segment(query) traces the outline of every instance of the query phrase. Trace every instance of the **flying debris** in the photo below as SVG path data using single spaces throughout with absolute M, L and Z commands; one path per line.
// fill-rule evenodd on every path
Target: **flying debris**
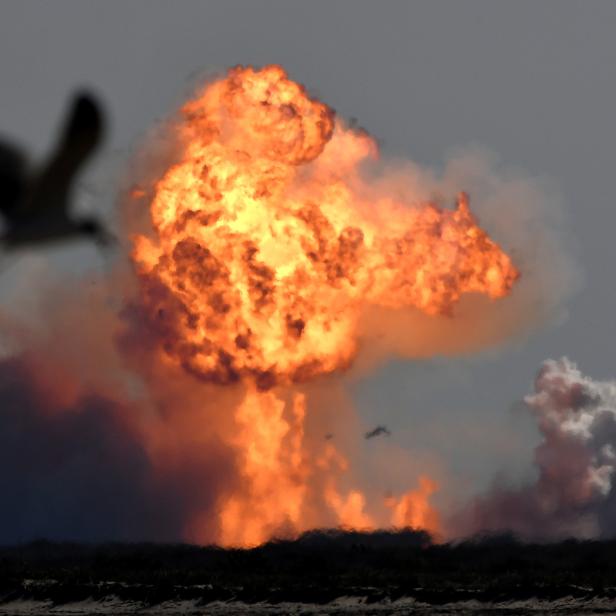
M 378 425 L 372 430 L 365 433 L 364 438 L 368 440 L 378 436 L 383 435 L 389 436 L 392 434 L 387 427 L 382 425 Z
M 10 249 L 30 245 L 36 245 L 82 237 L 91 238 L 100 246 L 109 246 L 115 239 L 99 220 L 92 218 L 74 219 L 69 212 L 71 192 L 76 175 L 100 145 L 104 134 L 104 117 L 100 105 L 93 96 L 87 93 L 79 93 L 75 97 L 64 128 L 55 150 L 50 159 L 40 172 L 28 178 L 24 156 L 15 147 L 0 144 L 0 209 L 7 229 L 1 239 L 5 247 Z

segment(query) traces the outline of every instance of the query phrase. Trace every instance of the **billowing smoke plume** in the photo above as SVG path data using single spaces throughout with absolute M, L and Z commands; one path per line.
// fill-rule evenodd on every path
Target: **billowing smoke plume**
M 146 170 L 122 205 L 131 263 L 119 266 L 97 295 L 60 284 L 46 294 L 43 331 L 19 335 L 14 358 L 0 368 L 8 380 L 0 391 L 3 447 L 0 490 L 19 494 L 19 505 L 4 511 L 1 541 L 47 536 L 83 539 L 178 539 L 246 546 L 320 526 L 418 526 L 439 532 L 439 516 L 429 501 L 440 483 L 432 468 L 396 468 L 407 484 L 390 489 L 388 476 L 368 483 L 352 464 L 359 446 L 368 446 L 346 391 L 343 374 L 354 366 L 365 369 L 393 354 L 414 357 L 471 352 L 500 343 L 556 314 L 571 284 L 571 270 L 560 249 L 558 232 L 548 231 L 550 200 L 538 182 L 498 175 L 484 156 L 458 155 L 439 176 L 411 164 L 380 160 L 376 143 L 368 134 L 348 127 L 329 107 L 311 97 L 278 66 L 258 70 L 238 67 L 200 91 L 168 125 L 163 146 L 149 142 Z M 46 518 L 39 494 L 53 514 Z
M 517 489 L 505 487 L 498 481 L 489 493 L 478 498 L 464 513 L 454 520 L 454 528 L 458 534 L 488 531 L 512 531 L 526 538 L 539 539 L 556 539 L 570 536 L 583 537 L 612 536 L 616 528 L 613 515 L 616 503 L 613 486 L 614 474 L 616 467 L 616 382 L 601 382 L 582 375 L 575 364 L 566 358 L 545 361 L 535 380 L 535 392 L 523 398 L 528 409 L 535 417 L 542 439 L 535 452 L 536 482 Z
M 138 410 L 129 404 L 93 392 L 62 400 L 62 384 L 48 382 L 37 373 L 37 362 L 32 362 L 25 356 L 0 361 L 0 488 L 2 496 L 0 511 L 0 544 L 41 538 L 78 541 L 111 540 L 136 541 L 178 541 L 185 537 L 186 516 L 192 511 L 213 513 L 218 481 L 228 461 L 223 449 L 198 452 L 192 449 L 170 469 L 156 468 L 142 435 L 131 424 Z

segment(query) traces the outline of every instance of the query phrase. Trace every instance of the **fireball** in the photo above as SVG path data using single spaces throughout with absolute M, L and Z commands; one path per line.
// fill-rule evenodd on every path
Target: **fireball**
M 437 486 L 428 478 L 422 478 L 420 488 L 389 502 L 390 520 L 377 519 L 366 511 L 368 505 L 361 491 L 340 492 L 336 478 L 347 470 L 347 460 L 328 442 L 318 454 L 303 436 L 307 403 L 299 385 L 350 366 L 359 349 L 358 325 L 363 311 L 370 306 L 418 310 L 430 315 L 450 315 L 463 293 L 481 293 L 498 300 L 509 293 L 519 274 L 508 255 L 479 226 L 462 192 L 454 210 L 418 200 L 409 194 L 404 200 L 376 192 L 365 178 L 364 166 L 379 157 L 377 143 L 366 133 L 349 127 L 326 105 L 312 97 L 277 65 L 260 69 L 238 66 L 216 81 L 207 85 L 182 107 L 173 129 L 181 146 L 176 160 L 157 181 L 149 207 L 154 234 L 134 236 L 133 258 L 141 284 L 143 305 L 165 361 L 204 382 L 245 387 L 245 399 L 233 412 L 237 429 L 227 440 L 237 451 L 242 487 L 220 506 L 220 542 L 227 545 L 256 545 L 283 529 L 304 530 L 315 524 L 315 500 L 341 525 L 367 528 L 389 524 L 436 528 L 438 519 L 427 500 Z

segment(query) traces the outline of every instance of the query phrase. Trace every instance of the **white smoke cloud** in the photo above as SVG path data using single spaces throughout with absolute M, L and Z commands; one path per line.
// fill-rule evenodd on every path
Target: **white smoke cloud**
M 530 539 L 556 539 L 569 536 L 585 538 L 611 536 L 616 529 L 614 517 L 611 513 L 616 505 L 614 474 L 616 470 L 616 381 L 600 382 L 584 376 L 572 361 L 565 357 L 558 360 L 545 361 L 535 380 L 534 393 L 526 396 L 524 401 L 536 420 L 542 439 L 535 451 L 534 461 L 538 474 L 534 483 L 518 488 L 505 487 L 496 482 L 488 494 L 479 497 L 461 513 L 456 514 L 452 521 L 453 532 L 458 535 L 487 531 L 512 531 Z

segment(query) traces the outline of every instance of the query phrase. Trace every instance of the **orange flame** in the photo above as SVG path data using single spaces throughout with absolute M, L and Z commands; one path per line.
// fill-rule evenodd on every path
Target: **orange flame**
M 238 452 L 238 468 L 244 487 L 221 505 L 220 540 L 223 544 L 256 545 L 282 529 L 303 530 L 320 521 L 311 502 L 319 497 L 339 524 L 372 528 L 377 522 L 366 512 L 366 496 L 354 489 L 343 497 L 332 478 L 345 470 L 346 460 L 328 443 L 330 461 L 322 465 L 309 456 L 304 438 L 305 400 L 300 393 L 287 405 L 280 389 L 347 367 L 357 352 L 358 323 L 363 309 L 371 304 L 395 308 L 414 307 L 430 315 L 449 314 L 463 293 L 478 292 L 497 299 L 506 295 L 519 275 L 508 256 L 477 225 L 463 193 L 453 211 L 429 203 L 405 202 L 368 190 L 360 172 L 363 161 L 378 156 L 377 144 L 366 134 L 346 127 L 326 105 L 312 98 L 277 65 L 258 70 L 237 66 L 185 104 L 176 127 L 181 146 L 178 161 L 159 179 L 150 208 L 155 237 L 135 236 L 133 256 L 142 282 L 144 306 L 160 341 L 164 360 L 207 382 L 222 384 L 242 382 L 247 389 L 245 400 L 234 412 L 237 431 L 228 441 Z M 409 494 L 393 507 L 393 524 L 420 526 L 437 524 L 426 501 L 434 488 L 427 478 L 418 492 Z M 309 488 L 314 477 L 329 470 L 333 476 L 321 484 L 320 496 Z
M 303 396 L 296 396 L 293 406 L 293 424 L 284 419 L 284 402 L 270 392 L 258 393 L 251 390 L 236 411 L 235 416 L 239 431 L 234 442 L 240 451 L 240 467 L 245 484 L 240 495 L 231 497 L 226 504 L 221 519 L 221 542 L 225 545 L 258 545 L 280 530 L 280 520 L 284 520 L 293 530 L 301 525 L 302 507 L 306 492 L 306 467 L 302 454 L 303 422 L 305 411 Z
M 429 501 L 430 496 L 438 489 L 438 485 L 434 481 L 427 477 L 423 476 L 419 478 L 419 488 L 408 492 L 397 500 L 395 498 L 389 499 L 386 504 L 392 508 L 392 522 L 393 526 L 398 528 L 407 527 L 427 530 L 437 534 L 439 530 L 439 520 L 437 512 L 430 506 Z

